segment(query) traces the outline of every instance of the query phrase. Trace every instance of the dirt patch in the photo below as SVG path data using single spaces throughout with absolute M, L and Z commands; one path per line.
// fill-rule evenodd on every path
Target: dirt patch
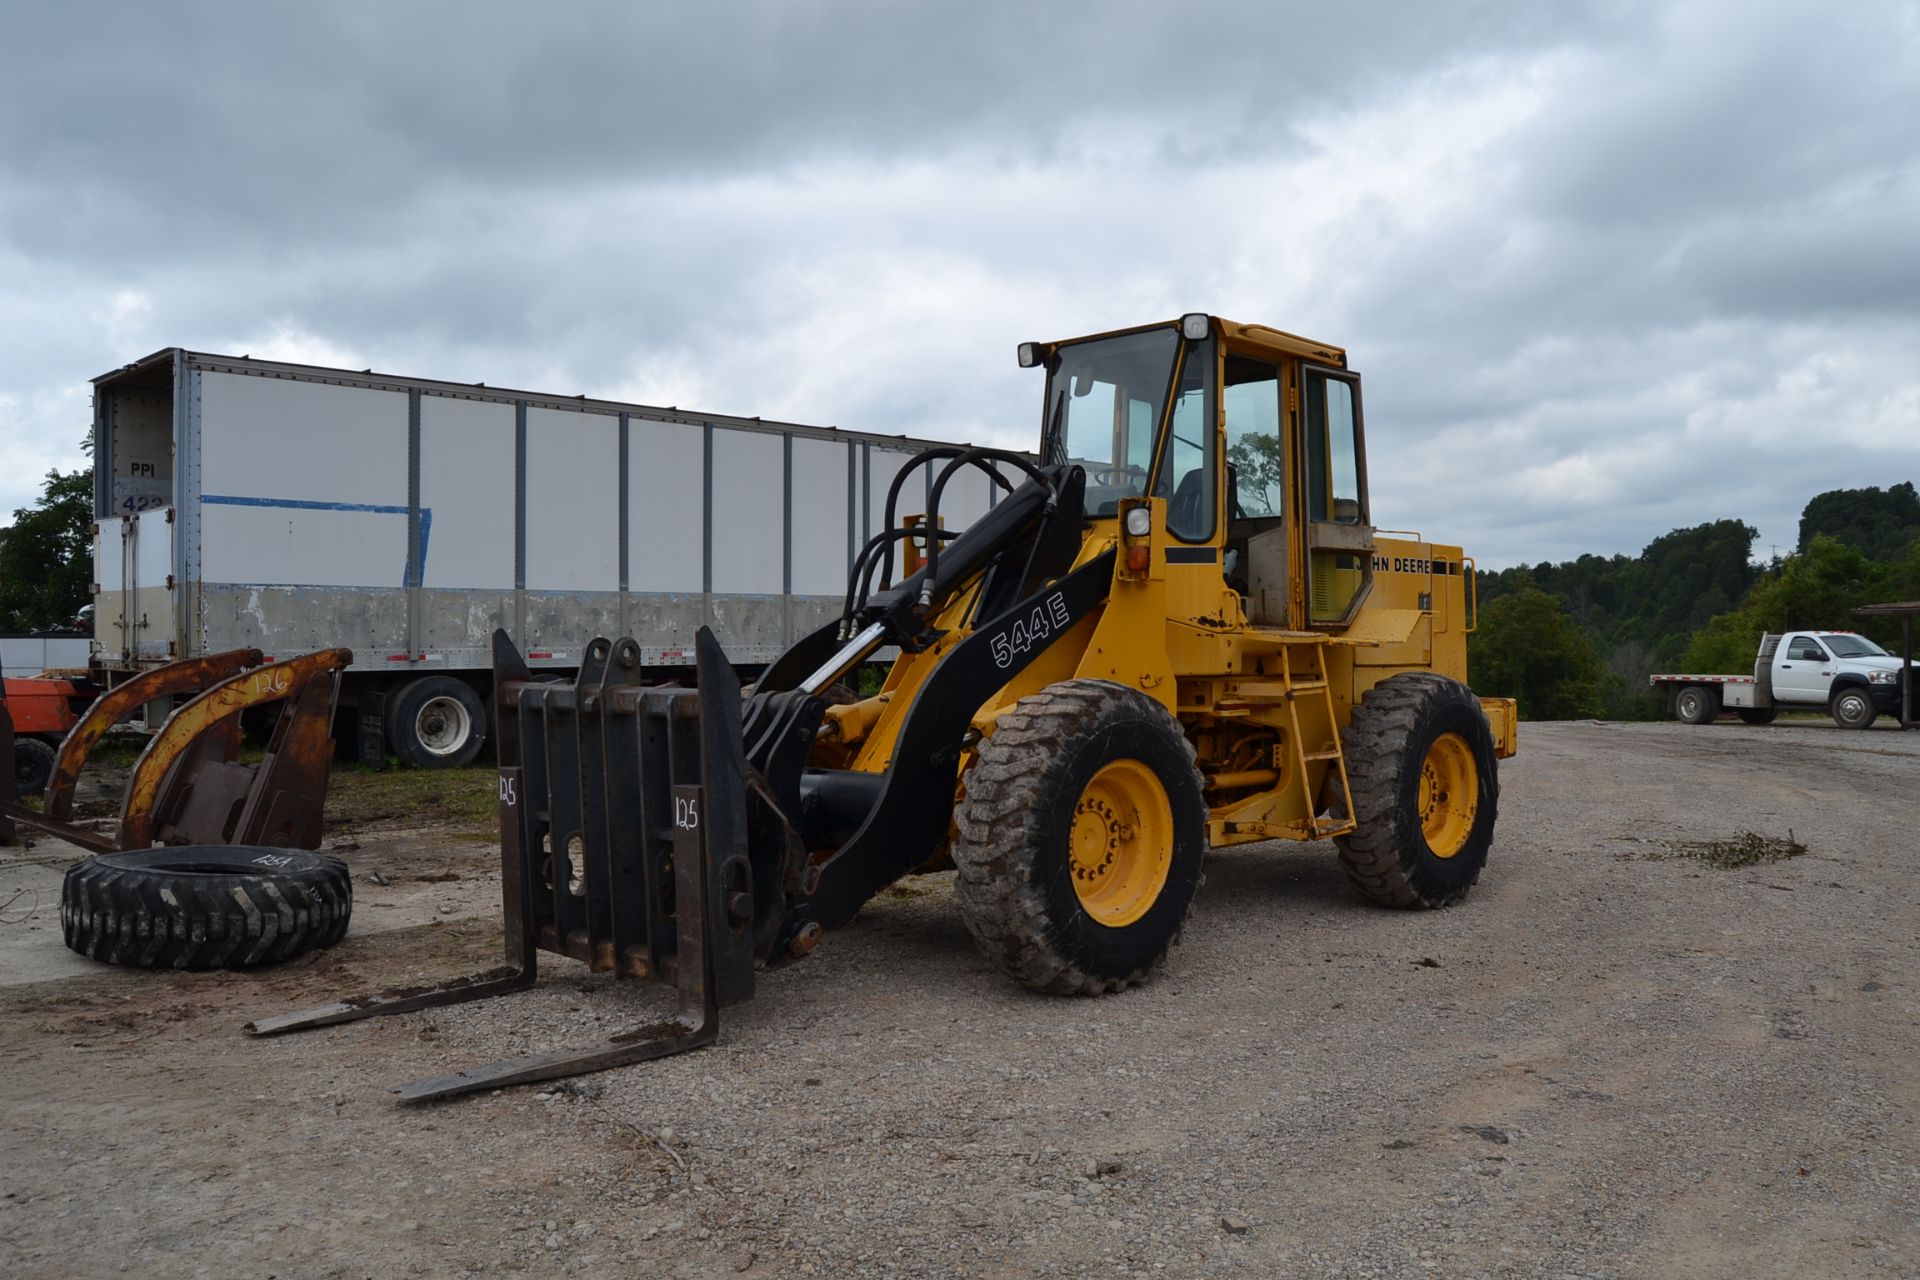
M 1678 842 L 1670 846 L 1676 854 L 1694 859 L 1724 870 L 1746 867 L 1802 856 L 1808 852 L 1807 846 L 1795 839 L 1790 830 L 1786 837 L 1769 837 L 1749 832 L 1731 840 Z
M 1730 839 L 1672 841 L 1654 845 L 1642 856 L 1652 860 L 1689 859 L 1723 870 L 1733 870 L 1803 856 L 1809 851 L 1789 830 L 1785 837 L 1771 837 L 1748 831 Z

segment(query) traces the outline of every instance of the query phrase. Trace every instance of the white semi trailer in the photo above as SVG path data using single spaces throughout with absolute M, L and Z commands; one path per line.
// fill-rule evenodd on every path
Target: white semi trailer
M 407 762 L 431 767 L 471 761 L 487 735 L 492 631 L 504 627 L 535 668 L 566 674 L 594 635 L 635 635 L 650 673 L 671 679 L 691 667 L 694 631 L 706 624 L 749 673 L 840 612 L 850 560 L 882 521 L 889 487 L 909 457 L 935 442 L 606 401 L 167 349 L 94 379 L 95 541 L 94 662 L 108 682 L 172 660 L 250 646 L 273 658 L 343 645 L 356 657 L 342 684 L 342 734 L 360 733 L 359 754 L 384 759 L 387 743 Z M 994 486 L 970 467 L 954 476 L 941 500 L 941 524 L 955 531 L 990 507 Z M 904 480 L 898 514 L 923 512 L 932 468 Z

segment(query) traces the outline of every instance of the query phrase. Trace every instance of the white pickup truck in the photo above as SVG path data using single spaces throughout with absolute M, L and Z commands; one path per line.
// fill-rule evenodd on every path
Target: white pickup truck
M 1669 712 L 1688 725 L 1713 722 L 1725 710 L 1735 710 L 1746 724 L 1767 724 L 1781 708 L 1826 709 L 1841 728 L 1869 728 L 1881 712 L 1899 713 L 1902 661 L 1863 636 L 1851 632 L 1795 631 L 1762 637 L 1752 676 L 1652 674 L 1651 685 L 1665 690 Z

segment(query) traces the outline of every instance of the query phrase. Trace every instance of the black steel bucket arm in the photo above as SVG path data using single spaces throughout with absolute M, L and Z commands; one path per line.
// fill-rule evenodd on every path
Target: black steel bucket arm
M 982 626 L 943 657 L 921 686 L 901 728 L 893 759 L 872 809 L 854 835 L 817 869 L 817 885 L 810 896 L 813 918 L 829 929 L 848 922 L 866 900 L 923 862 L 940 846 L 950 823 L 962 741 L 970 722 L 984 702 L 1105 602 L 1111 590 L 1116 553 L 1109 550 Z

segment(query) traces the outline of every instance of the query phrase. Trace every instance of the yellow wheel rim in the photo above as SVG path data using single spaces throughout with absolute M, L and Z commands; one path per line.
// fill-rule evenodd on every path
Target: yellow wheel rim
M 1432 744 L 1422 764 L 1418 798 L 1418 812 L 1424 838 L 1430 850 L 1440 858 L 1449 858 L 1461 852 L 1473 828 L 1478 805 L 1477 767 L 1470 747 L 1459 734 L 1444 733 Z
M 1161 780 L 1145 765 L 1135 760 L 1116 760 L 1102 767 L 1087 784 L 1075 806 L 1070 837 L 1070 866 L 1075 892 L 1083 909 L 1099 924 L 1120 928 L 1141 919 L 1151 908 L 1163 891 L 1171 866 L 1174 836 L 1171 806 Z

